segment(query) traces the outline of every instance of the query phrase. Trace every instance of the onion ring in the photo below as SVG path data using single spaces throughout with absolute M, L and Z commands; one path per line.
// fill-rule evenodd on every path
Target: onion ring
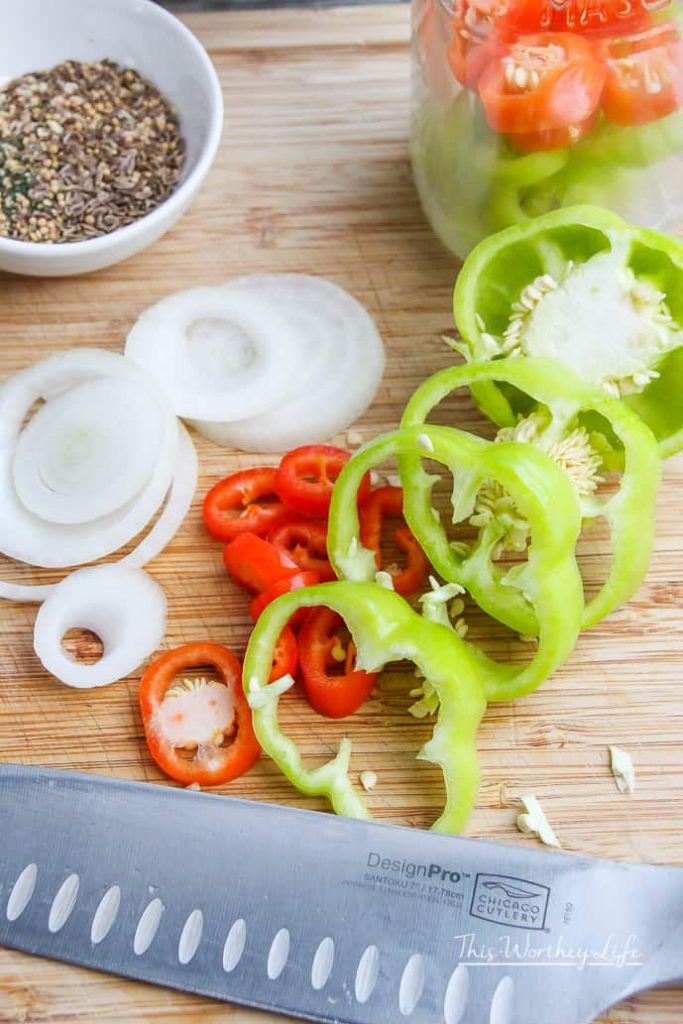
M 196 490 L 198 474 L 198 462 L 196 449 L 186 429 L 181 425 L 179 431 L 178 451 L 173 481 L 166 503 L 159 518 L 150 531 L 130 553 L 122 558 L 117 564 L 134 568 L 141 568 L 161 553 L 176 534 L 189 510 Z
M 101 565 L 78 570 L 56 585 L 39 610 L 34 627 L 34 649 L 44 668 L 63 683 L 76 688 L 89 688 L 107 685 L 126 677 L 160 646 L 165 632 L 166 600 L 163 590 L 142 570 L 112 565 Z M 81 664 L 69 657 L 62 647 L 62 638 L 72 628 L 87 629 L 96 634 L 103 643 L 103 657 L 93 665 Z
M 280 318 L 277 309 L 256 299 L 248 277 L 236 279 L 227 285 L 190 289 L 167 296 L 142 313 L 127 337 L 125 355 L 146 369 L 159 382 L 178 416 L 222 422 L 233 421 L 264 412 L 286 398 L 295 385 L 308 354 L 295 330 Z
M 85 523 L 116 511 L 136 497 L 151 476 L 164 441 L 165 417 L 159 414 L 159 405 L 150 404 L 148 387 L 126 377 L 103 377 L 83 382 L 60 394 L 40 408 L 21 433 L 14 451 L 13 478 L 17 496 L 28 510 L 48 522 L 68 524 Z
M 304 274 L 280 274 L 276 275 L 257 275 L 239 280 L 251 289 L 255 304 L 276 308 L 281 323 L 289 323 L 307 342 L 310 357 L 299 375 L 296 387 L 287 398 L 259 415 L 252 415 L 236 422 L 211 422 L 206 418 L 190 421 L 202 435 L 220 445 L 261 452 L 274 452 L 329 439 L 355 421 L 371 403 L 381 380 L 385 361 L 383 344 L 373 320 L 363 306 L 345 290 L 329 280 Z
M 178 422 L 153 382 L 147 379 L 141 370 L 120 356 L 91 349 L 79 349 L 51 357 L 9 378 L 0 389 L 0 551 L 9 557 L 33 565 L 49 568 L 63 568 L 94 561 L 119 549 L 139 533 L 159 508 L 170 485 L 178 443 Z M 155 407 L 162 423 L 161 442 L 149 479 L 135 496 L 116 510 L 83 523 L 48 522 L 24 506 L 14 488 L 13 471 L 22 423 L 36 400 L 42 395 L 63 402 L 70 390 L 74 390 L 78 399 L 81 384 L 105 376 L 131 381 L 131 394 L 145 388 L 151 409 Z
M 179 434 L 178 449 L 172 484 L 163 509 L 159 518 L 150 531 L 131 552 L 114 564 L 131 568 L 141 568 L 158 555 L 166 547 L 181 525 L 191 505 L 197 485 L 198 461 L 195 447 L 187 431 L 181 425 Z M 19 584 L 0 579 L 0 599 L 31 603 L 43 602 L 60 584 Z

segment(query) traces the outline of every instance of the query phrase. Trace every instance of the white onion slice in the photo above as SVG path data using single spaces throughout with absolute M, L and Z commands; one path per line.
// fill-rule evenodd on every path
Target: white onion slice
M 39 610 L 34 627 L 34 649 L 45 669 L 62 682 L 72 687 L 85 688 L 104 686 L 126 677 L 159 647 L 165 633 L 166 599 L 160 587 L 143 571 L 114 565 L 102 565 L 79 570 L 68 576 L 55 587 Z M 65 633 L 74 628 L 90 630 L 99 637 L 103 645 L 103 657 L 93 665 L 82 664 L 71 658 L 61 646 Z
M 11 600 L 9 601 L 32 603 L 39 603 L 45 600 L 57 584 L 46 584 L 42 585 L 24 584 L 18 584 L 7 581 L 0 580 L 0 599 Z
M 270 304 L 279 309 L 284 320 L 293 321 L 301 332 L 306 332 L 313 341 L 313 354 L 299 378 L 297 387 L 287 399 L 264 413 L 235 422 L 218 424 L 202 420 L 192 421 L 197 430 L 215 443 L 250 451 L 273 452 L 328 439 L 354 422 L 369 407 L 381 380 L 385 361 L 383 344 L 373 320 L 361 304 L 342 288 L 330 281 L 308 275 L 285 274 L 255 276 L 251 279 L 255 300 L 260 292 L 260 305 Z
M 156 378 L 179 416 L 222 422 L 233 421 L 264 412 L 285 399 L 295 383 L 307 356 L 301 338 L 271 305 L 256 301 L 248 278 L 239 278 L 227 285 L 191 289 L 167 296 L 144 312 L 130 331 L 126 344 L 126 356 L 142 366 Z
M 178 423 L 172 411 L 154 383 L 136 366 L 121 356 L 90 349 L 77 349 L 47 359 L 8 378 L 0 391 L 0 550 L 7 556 L 26 563 L 47 568 L 63 568 L 94 561 L 119 549 L 139 533 L 160 507 L 171 482 L 178 443 Z M 18 498 L 13 481 L 14 456 L 23 421 L 37 399 L 43 394 L 63 402 L 72 388 L 79 394 L 81 383 L 105 376 L 129 381 L 136 394 L 145 389 L 150 409 L 156 408 L 163 424 L 161 447 L 158 451 L 150 478 L 136 496 L 115 511 L 83 523 L 50 523 L 28 510 Z
M 173 538 L 183 522 L 190 508 L 197 487 L 198 463 L 196 448 L 185 428 L 181 424 L 179 433 L 178 450 L 173 481 L 166 503 L 157 521 L 149 532 L 131 553 L 119 560 L 118 565 L 134 568 L 141 568 L 160 554 Z
M 133 499 L 143 488 L 150 477 L 163 446 L 167 419 L 160 404 L 150 402 L 149 387 L 127 377 L 103 377 L 83 382 L 60 394 L 39 409 L 21 433 L 14 452 L 13 477 L 17 495 L 27 509 L 49 522 L 69 524 L 84 523 L 116 511 Z
M 157 521 L 149 532 L 132 551 L 114 564 L 131 568 L 141 568 L 163 551 L 179 529 L 192 503 L 197 484 L 198 464 L 196 449 L 187 431 L 181 424 L 173 481 L 163 509 Z M 0 579 L 0 598 L 18 602 L 39 603 L 44 601 L 60 584 L 18 584 Z

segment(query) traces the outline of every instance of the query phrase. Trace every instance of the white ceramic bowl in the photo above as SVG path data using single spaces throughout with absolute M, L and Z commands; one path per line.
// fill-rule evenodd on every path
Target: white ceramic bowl
M 0 237 L 0 270 L 26 275 L 61 276 L 84 273 L 106 267 L 135 254 L 159 238 L 178 220 L 198 191 L 212 163 L 220 141 L 223 122 L 223 103 L 219 80 L 210 59 L 197 39 L 178 19 L 150 0 L 0 0 L 0 80 L 6 81 L 35 70 L 46 70 L 68 59 L 86 62 L 109 58 L 149 79 L 177 109 L 188 153 L 184 176 L 178 187 L 164 203 L 141 219 L 107 235 L 81 242 L 48 244 L 24 242 Z

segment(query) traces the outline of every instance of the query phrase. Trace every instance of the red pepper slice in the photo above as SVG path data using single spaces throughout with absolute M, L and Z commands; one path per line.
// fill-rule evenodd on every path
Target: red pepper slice
M 486 68 L 493 58 L 504 52 L 504 44 L 496 35 L 482 42 L 466 28 L 455 24 L 452 42 L 446 53 L 448 63 L 457 81 L 470 90 L 475 91 Z
M 336 580 L 336 576 L 327 557 L 327 524 L 319 520 L 307 519 L 296 519 L 279 525 L 267 533 L 267 540 L 281 550 L 294 561 L 299 568 L 306 571 L 317 571 L 321 582 Z
M 677 39 L 672 42 L 665 42 L 648 49 L 638 49 L 623 57 L 608 59 L 607 64 L 607 75 L 602 98 L 602 107 L 607 119 L 618 125 L 629 126 L 644 124 L 664 117 L 680 109 L 683 104 L 683 40 Z
M 286 675 L 294 676 L 297 670 L 299 659 L 297 638 L 290 626 L 285 626 L 275 646 L 273 664 L 269 682 L 274 682 Z
M 289 508 L 304 515 L 325 519 L 328 516 L 334 482 L 350 458 L 350 452 L 328 445 L 309 445 L 292 450 L 284 456 L 278 469 L 275 484 L 277 493 L 284 504 Z M 369 491 L 370 484 L 368 477 L 362 484 L 359 493 L 361 497 Z
M 240 662 L 228 648 L 210 642 L 198 642 L 185 645 L 163 654 L 148 667 L 140 682 L 139 699 L 147 743 L 152 757 L 163 772 L 180 783 L 212 786 L 227 782 L 241 775 L 253 765 L 259 756 L 260 748 L 253 730 L 251 712 L 242 687 Z M 164 733 L 164 699 L 168 691 L 177 684 L 178 676 L 185 670 L 200 668 L 210 665 L 228 690 L 234 713 L 231 736 L 226 738 L 221 745 L 202 743 L 193 754 L 186 750 L 187 757 Z M 166 698 L 166 704 L 174 698 Z M 179 711 L 177 718 L 183 718 Z
M 252 533 L 246 532 L 240 534 L 226 545 L 223 552 L 223 558 L 226 569 L 239 585 L 256 593 L 260 593 L 268 589 L 281 580 L 297 574 L 300 570 L 298 565 L 287 553 L 284 548 L 275 545 Z
M 395 591 L 404 596 L 411 595 L 423 587 L 430 570 L 430 563 L 403 519 L 403 492 L 401 487 L 386 486 L 372 490 L 359 507 L 360 539 L 363 546 L 375 553 L 375 559 L 378 570 L 382 568 L 381 540 L 383 523 L 386 518 L 400 518 L 404 525 L 396 529 L 394 536 L 397 544 L 407 556 L 407 565 L 392 577 Z
M 320 714 L 330 718 L 343 718 L 355 712 L 365 701 L 373 689 L 378 674 L 355 669 L 355 648 L 352 642 L 345 643 L 339 634 L 339 627 L 343 620 L 337 613 L 325 607 L 318 607 L 310 610 L 299 634 L 299 647 L 301 682 L 309 703 Z M 341 670 L 341 674 L 332 674 L 329 670 L 334 666 Z
M 592 116 L 597 109 L 606 75 L 606 68 L 597 58 L 589 41 L 576 34 L 565 32 L 523 36 L 505 48 L 503 55 L 495 57 L 486 68 L 479 81 L 479 94 L 489 123 L 494 130 L 506 134 L 531 133 L 563 128 L 580 123 Z
M 294 590 L 316 585 L 320 580 L 317 572 L 307 571 L 298 573 L 281 580 L 259 595 L 250 604 L 250 615 L 255 622 L 265 607 L 279 596 Z M 290 625 L 294 626 L 302 620 L 307 614 L 307 609 L 301 608 L 291 620 Z
M 205 497 L 203 507 L 204 522 L 210 534 L 217 540 L 228 541 L 244 531 L 263 537 L 269 529 L 288 518 L 290 513 L 277 497 L 275 486 L 277 470 L 272 467 L 257 467 L 237 472 L 215 484 Z

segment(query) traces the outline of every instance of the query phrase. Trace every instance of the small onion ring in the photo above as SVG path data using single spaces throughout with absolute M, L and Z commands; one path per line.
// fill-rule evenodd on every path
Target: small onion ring
M 163 640 L 166 618 L 166 600 L 163 590 L 142 570 L 112 565 L 101 565 L 78 570 L 61 581 L 49 595 L 39 610 L 34 627 L 34 649 L 44 668 L 62 682 L 71 687 L 88 688 L 104 686 L 126 677 L 157 649 Z M 62 647 L 62 638 L 72 627 L 90 630 L 100 638 L 104 648 L 102 658 L 93 665 L 82 664 L 69 657 Z
M 154 383 L 138 368 L 123 357 L 93 349 L 78 349 L 53 356 L 15 374 L 4 383 L 0 392 L 0 551 L 15 560 L 46 568 L 63 568 L 90 562 L 109 555 L 127 543 L 143 529 L 161 505 L 170 485 L 178 443 L 178 422 Z M 12 471 L 15 450 L 24 419 L 34 402 L 42 395 L 49 399 L 83 383 L 103 376 L 134 380 L 137 388 L 147 387 L 151 407 L 156 405 L 164 423 L 163 442 L 149 480 L 136 497 L 116 511 L 82 524 L 48 523 L 25 508 L 14 490 Z
M 298 378 L 296 389 L 284 400 L 263 413 L 234 422 L 209 422 L 206 418 L 190 421 L 201 434 L 218 444 L 250 451 L 275 452 L 328 439 L 349 426 L 366 410 L 375 395 L 383 374 L 385 360 L 383 344 L 373 320 L 363 306 L 340 286 L 323 278 L 302 274 L 279 274 L 275 275 L 255 275 L 241 280 L 250 284 L 255 304 L 276 308 L 281 323 L 287 323 L 302 336 L 302 344 L 307 336 L 310 357 Z
M 154 376 L 168 397 L 177 415 L 221 422 L 233 421 L 264 412 L 285 399 L 295 385 L 309 353 L 302 349 L 300 336 L 279 317 L 277 309 L 256 300 L 247 278 L 239 278 L 227 285 L 189 289 L 168 296 L 146 310 L 131 329 L 126 342 L 125 355 Z M 232 337 L 226 339 L 226 326 L 231 332 Z

